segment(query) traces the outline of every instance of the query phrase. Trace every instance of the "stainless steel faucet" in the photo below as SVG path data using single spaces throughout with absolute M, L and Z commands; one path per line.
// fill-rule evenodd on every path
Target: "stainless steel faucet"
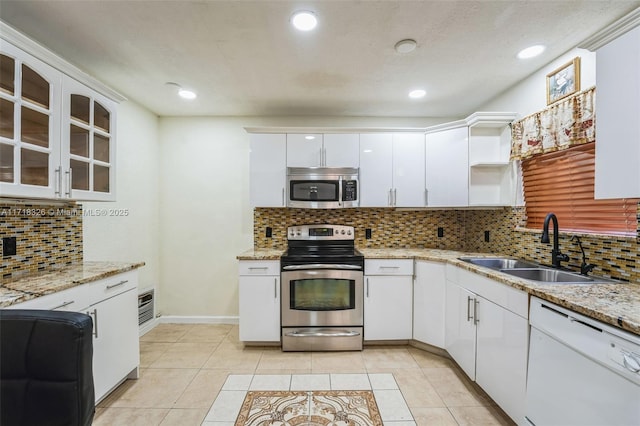
M 545 218 L 543 226 L 543 232 L 541 238 L 541 243 L 549 243 L 549 221 L 551 220 L 553 223 L 553 238 L 552 261 L 552 266 L 556 268 L 561 268 L 560 261 L 569 261 L 568 255 L 564 254 L 559 251 L 559 231 L 557 218 L 554 213 L 548 213 Z

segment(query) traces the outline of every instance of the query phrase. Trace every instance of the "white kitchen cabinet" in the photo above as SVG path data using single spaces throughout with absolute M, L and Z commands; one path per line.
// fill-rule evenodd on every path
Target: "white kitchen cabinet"
M 240 341 L 251 342 L 280 342 L 280 261 L 239 261 L 239 335 Z
M 255 207 L 286 207 L 286 202 L 285 198 L 286 172 L 286 134 L 263 134 L 251 133 L 250 138 L 250 206 Z
M 475 380 L 476 376 L 476 329 L 473 317 L 474 301 L 475 295 L 451 281 L 447 280 L 446 287 L 445 318 L 446 329 L 445 336 L 445 347 L 450 356 L 454 359 L 471 380 Z
M 360 167 L 361 207 L 425 207 L 425 190 L 424 186 L 425 172 L 424 154 L 425 150 L 423 133 L 366 133 L 360 135 Z
M 287 134 L 287 167 L 346 167 L 357 168 L 359 164 L 359 135 L 355 133 L 349 134 Z
M 137 293 L 138 283 L 138 271 L 133 270 L 55 293 L 10 306 L 9 309 L 47 309 L 83 312 L 91 316 L 93 320 L 93 366 L 96 403 L 101 400 L 127 377 L 137 378 L 139 362 L 138 303 Z
M 116 147 L 115 133 L 117 106 L 115 102 L 67 76 L 63 76 L 62 97 L 62 150 L 61 165 L 63 197 L 79 200 L 108 201 L 115 201 Z
M 0 92 L 0 187 L 0 195 L 25 198 L 60 198 L 60 176 L 61 136 L 60 132 L 61 120 L 61 73 L 38 59 L 26 53 L 4 40 L 0 40 L 0 58 L 3 77 Z
M 466 270 L 447 265 L 446 306 L 446 350 L 472 380 L 476 381 L 499 406 L 516 422 L 520 422 L 524 419 L 528 340 L 529 336 L 528 319 L 528 297 L 526 293 Z
M 640 27 L 636 27 L 596 50 L 597 121 L 596 128 L 595 199 L 635 198 L 640 196 L 640 124 L 638 118 L 640 114 Z
M 426 203 L 424 181 L 425 183 L 425 138 L 424 133 L 393 133 L 393 152 L 392 156 L 393 160 L 393 207 L 424 207 Z
M 364 323 L 364 341 L 391 340 L 408 340 L 412 338 L 412 297 L 413 261 L 408 259 L 365 259 L 365 274 Z
M 510 161 L 511 141 L 511 128 L 510 124 L 516 117 L 516 113 L 475 113 L 466 119 L 469 126 L 469 206 L 511 206 L 516 204 L 517 171 L 515 162 Z
M 428 132 L 426 136 L 426 205 L 430 207 L 463 207 L 469 205 L 469 193 L 468 128 L 465 123 L 463 126 Z
M 93 304 L 87 308 L 85 312 L 93 317 L 94 323 L 94 352 L 93 363 L 95 395 L 97 401 L 101 400 L 139 365 L 139 344 L 137 298 L 137 286 L 108 297 Z
M 360 135 L 360 173 L 359 177 L 360 191 L 360 207 L 385 207 L 391 205 L 391 194 L 393 170 L 392 169 L 392 133 L 367 133 Z
M 413 339 L 440 348 L 445 348 L 445 292 L 446 288 L 445 267 L 444 263 L 418 260 L 415 263 L 415 275 L 413 291 Z
M 116 114 L 117 104 L 113 101 L 55 69 L 2 39 L 0 47 L 3 78 L 3 86 L 0 92 L 0 119 L 3 124 L 0 129 L 0 194 L 12 197 L 104 201 L 115 201 L 115 156 Z

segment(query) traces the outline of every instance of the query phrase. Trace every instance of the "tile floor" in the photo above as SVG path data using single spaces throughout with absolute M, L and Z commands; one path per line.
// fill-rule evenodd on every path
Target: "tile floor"
M 449 360 L 409 346 L 385 346 L 367 347 L 361 352 L 282 353 L 279 348 L 265 347 L 244 347 L 238 339 L 238 327 L 231 325 L 188 324 L 161 324 L 140 338 L 141 374 L 139 380 L 127 380 L 98 405 L 93 425 L 163 425 L 201 425 L 225 383 L 229 375 L 252 375 L 256 377 L 269 375 L 342 374 L 392 374 L 402 395 L 417 425 L 509 425 L 513 424 L 482 391 L 475 387 L 457 367 Z

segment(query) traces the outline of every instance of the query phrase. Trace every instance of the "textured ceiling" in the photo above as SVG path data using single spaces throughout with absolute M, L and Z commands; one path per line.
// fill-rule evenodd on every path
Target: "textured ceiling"
M 572 48 L 587 37 L 639 6 L 640 1 L 332 1 L 110 1 L 0 1 L 0 18 L 120 92 L 160 115 L 301 115 L 443 117 L 464 116 L 509 87 Z M 288 22 L 293 10 L 312 9 L 320 19 L 318 29 L 307 34 L 294 31 Z M 519 50 L 535 43 L 549 46 L 540 58 L 522 61 L 514 57 Z M 416 39 L 419 47 L 410 54 L 397 54 L 392 46 L 404 37 Z M 170 81 L 195 90 L 199 99 L 189 102 L 178 99 Z M 428 96 L 421 100 L 409 100 L 406 93 L 413 88 L 425 88 Z

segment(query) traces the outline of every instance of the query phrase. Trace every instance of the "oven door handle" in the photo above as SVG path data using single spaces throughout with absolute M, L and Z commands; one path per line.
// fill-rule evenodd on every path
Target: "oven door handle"
M 360 333 L 356 331 L 329 330 L 328 330 L 321 330 L 317 331 L 295 331 L 286 333 L 285 335 L 291 337 L 352 337 L 360 335 Z
M 286 271 L 303 270 L 325 269 L 340 270 L 361 270 L 363 267 L 356 265 L 334 264 L 307 264 L 303 265 L 292 265 L 284 266 L 282 269 Z

